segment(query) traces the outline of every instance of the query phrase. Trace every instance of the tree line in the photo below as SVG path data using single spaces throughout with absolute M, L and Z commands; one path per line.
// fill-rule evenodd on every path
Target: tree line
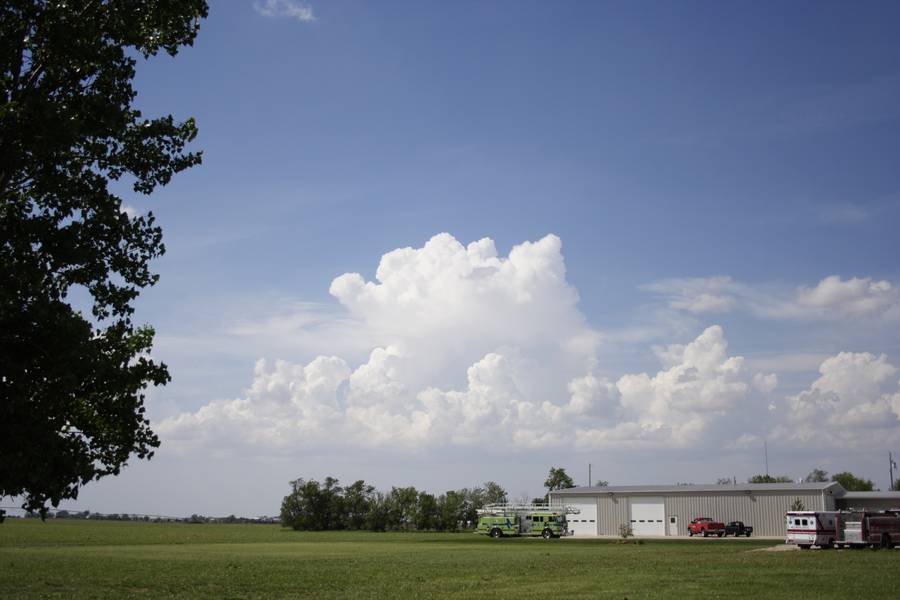
M 411 487 L 392 487 L 389 492 L 382 492 L 362 479 L 343 487 L 337 478 L 326 477 L 323 482 L 313 479 L 297 479 L 290 482 L 291 491 L 282 501 L 280 515 L 281 525 L 298 530 L 347 530 L 402 531 L 422 530 L 435 531 L 454 531 L 474 527 L 477 522 L 478 510 L 486 505 L 509 502 L 508 494 L 497 482 L 489 481 L 478 487 L 453 490 L 437 495 Z M 552 467 L 543 485 L 549 491 L 574 487 L 574 482 L 564 469 Z M 522 497 L 521 502 L 542 503 L 547 502 L 547 495 L 535 498 Z
M 834 474 L 829 479 L 827 471 L 815 468 L 807 476 L 803 478 L 803 482 L 826 482 L 830 481 L 840 483 L 843 488 L 847 491 L 877 491 L 872 480 L 859 477 L 848 471 Z M 748 480 L 748 483 L 792 483 L 794 480 L 788 476 L 783 475 L 777 476 L 766 475 L 755 475 Z M 732 483 L 730 478 L 719 479 L 719 483 Z
M 264 516 L 248 518 L 231 515 L 223 517 L 215 517 L 197 514 L 193 514 L 189 517 L 178 517 L 129 513 L 99 513 L 88 510 L 78 511 L 61 510 L 36 511 L 25 511 L 22 518 L 29 519 L 45 518 L 79 520 L 127 521 L 138 522 L 202 524 L 206 523 L 221 524 L 273 524 L 277 522 L 276 518 Z
M 393 487 L 387 492 L 380 492 L 362 479 L 343 487 L 336 478 L 326 477 L 323 482 L 312 479 L 298 479 L 290 482 L 292 491 L 282 501 L 280 516 L 282 525 L 297 530 L 342 530 L 409 531 L 415 530 L 454 531 L 474 526 L 477 521 L 477 510 L 487 504 L 507 502 L 507 493 L 498 483 L 489 480 L 480 487 L 452 490 L 436 495 L 411 487 Z

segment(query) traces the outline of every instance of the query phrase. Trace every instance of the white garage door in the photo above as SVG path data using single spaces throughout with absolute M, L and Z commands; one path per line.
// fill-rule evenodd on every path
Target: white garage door
M 565 501 L 566 505 L 579 509 L 579 513 L 567 515 L 567 522 L 569 531 L 574 533 L 574 537 L 594 536 L 598 535 L 597 512 L 597 505 L 595 499 L 586 499 L 579 501 Z
M 630 523 L 635 536 L 665 536 L 665 519 L 664 498 L 632 498 L 630 502 L 631 514 Z

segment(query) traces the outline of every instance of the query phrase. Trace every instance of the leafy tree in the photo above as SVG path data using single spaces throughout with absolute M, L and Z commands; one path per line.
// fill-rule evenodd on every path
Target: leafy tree
M 804 482 L 825 482 L 829 481 L 827 472 L 821 469 L 815 468 L 804 478 Z
M 296 530 L 323 530 L 340 529 L 343 525 L 341 517 L 343 510 L 342 488 L 338 484 L 338 480 L 328 476 L 322 484 L 315 480 L 305 480 L 301 478 L 291 482 L 292 492 L 283 499 L 280 517 L 283 526 L 291 527 Z
M 751 477 L 748 481 L 748 483 L 789 483 L 794 482 L 792 478 L 788 476 L 775 476 L 758 474 Z
M 380 492 L 375 492 L 369 502 L 369 508 L 366 517 L 366 528 L 372 531 L 386 531 L 389 526 L 389 504 L 387 496 Z
M 458 491 L 448 491 L 440 497 L 438 501 L 440 516 L 440 522 L 439 529 L 449 531 L 455 531 L 459 529 L 461 523 L 465 524 L 466 518 L 466 496 L 464 492 Z
M 832 481 L 838 482 L 847 491 L 875 491 L 874 482 L 870 480 L 856 477 L 851 472 L 841 472 L 832 476 Z
M 283 526 L 299 530 L 315 529 L 316 518 L 315 514 L 319 485 L 317 481 L 306 481 L 301 478 L 290 482 L 293 491 L 283 499 L 280 514 L 280 519 Z
M 463 505 L 460 517 L 463 526 L 468 526 L 469 523 L 476 523 L 478 518 L 477 510 L 484 506 L 484 489 L 475 487 L 471 489 L 465 488 L 457 491 L 463 499 Z
M 507 493 L 499 484 L 493 481 L 484 482 L 483 493 L 483 500 L 484 504 L 494 504 L 507 502 Z
M 157 281 L 147 264 L 165 251 L 153 215 L 130 217 L 124 212 L 121 199 L 110 191 L 111 181 L 129 182 L 136 193 L 149 194 L 175 174 L 200 162 L 200 155 L 184 150 L 198 132 L 192 119 L 178 123 L 170 116 L 146 120 L 133 106 L 136 58 L 164 52 L 174 56 L 182 45 L 191 45 L 208 10 L 206 0 L 69 0 L 63 3 L 40 0 L 6 0 L 0 4 L 0 302 L 0 488 L 0 496 L 24 496 L 24 507 L 46 513 L 46 504 L 77 497 L 79 487 L 94 479 L 117 474 L 132 454 L 149 459 L 159 443 L 145 416 L 143 389 L 169 381 L 167 368 L 149 359 L 154 330 L 133 323 L 133 303 L 141 290 Z M 84 316 L 68 302 L 73 289 L 87 297 L 92 314 Z
M 338 480 L 329 476 L 325 478 L 319 492 L 319 503 L 320 511 L 319 516 L 321 529 L 326 530 L 335 530 L 344 528 L 344 504 L 343 489 L 339 484 Z
M 575 487 L 573 480 L 566 472 L 564 468 L 559 468 L 551 467 L 548 477 L 544 483 L 544 487 L 550 492 L 557 490 Z
M 358 480 L 351 485 L 345 488 L 343 500 L 345 526 L 350 529 L 358 530 L 366 527 L 367 517 L 374 499 L 375 490 L 373 486 L 367 484 L 362 480 Z
M 900 477 L 893 482 L 891 489 L 891 491 L 900 491 Z
M 806 510 L 805 504 L 803 502 L 800 498 L 795 498 L 790 507 L 790 511 L 802 511 Z
M 418 499 L 419 494 L 415 487 L 393 487 L 391 491 L 388 495 L 389 517 L 388 527 L 392 529 L 410 529 L 415 524 Z
M 733 483 L 733 482 L 732 478 L 728 477 L 724 478 L 718 478 L 716 483 L 718 484 L 716 485 L 729 485 Z
M 424 492 L 420 492 L 417 501 L 415 529 L 424 531 L 439 529 L 440 517 L 439 505 L 434 495 Z

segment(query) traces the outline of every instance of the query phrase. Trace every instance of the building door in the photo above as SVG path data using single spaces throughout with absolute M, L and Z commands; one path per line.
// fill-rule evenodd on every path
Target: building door
M 678 521 L 677 516 L 671 514 L 668 518 L 668 525 L 667 536 L 679 536 L 678 525 Z
M 570 514 L 566 515 L 568 530 L 573 533 L 575 537 L 594 536 L 598 536 L 597 509 L 596 499 L 592 499 L 566 500 L 565 505 L 578 509 L 578 513 Z
M 663 498 L 636 498 L 631 498 L 630 505 L 631 513 L 630 522 L 634 536 L 664 536 L 666 531 L 664 502 Z

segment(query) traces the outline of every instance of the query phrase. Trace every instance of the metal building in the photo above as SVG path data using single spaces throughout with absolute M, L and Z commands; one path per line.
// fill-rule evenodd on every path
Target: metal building
M 577 536 L 618 535 L 622 524 L 630 525 L 635 536 L 687 536 L 687 524 L 695 517 L 709 517 L 723 522 L 742 521 L 754 527 L 754 535 L 767 536 L 782 536 L 786 533 L 784 515 L 794 504 L 802 504 L 804 510 L 836 510 L 836 499 L 846 494 L 837 482 L 818 483 L 788 483 L 720 485 L 634 486 L 580 487 L 550 492 L 550 503 L 556 505 L 565 504 L 579 509 L 578 513 L 567 517 L 569 529 Z
M 876 511 L 900 508 L 900 492 L 896 491 L 880 492 L 882 491 L 862 492 L 847 491 L 837 499 L 837 505 L 838 509 L 856 510 L 867 510 Z

